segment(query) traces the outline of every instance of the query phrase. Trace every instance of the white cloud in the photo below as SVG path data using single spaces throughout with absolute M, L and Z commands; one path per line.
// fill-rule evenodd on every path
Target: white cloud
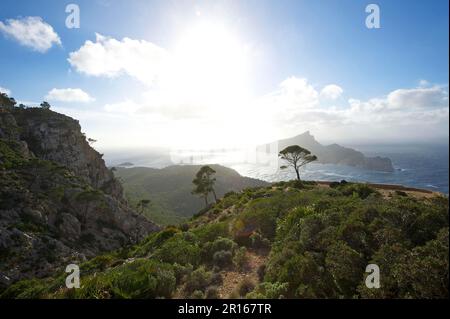
M 404 112 L 406 115 L 409 111 L 424 110 L 428 110 L 438 108 L 448 108 L 449 102 L 448 90 L 440 86 L 431 86 L 433 87 L 425 88 L 421 87 L 408 89 L 398 89 L 391 92 L 385 97 L 379 97 L 370 99 L 366 101 L 361 101 L 357 99 L 350 99 L 348 101 L 352 111 L 357 112 L 377 112 L 388 113 L 396 110 Z
M 330 85 L 325 86 L 321 91 L 320 95 L 325 98 L 334 100 L 339 98 L 342 94 L 343 93 L 343 89 L 339 86 L 334 84 L 330 84 Z
M 339 113 L 344 117 L 340 127 L 335 127 L 337 136 L 344 136 L 348 139 L 364 141 L 373 140 L 409 141 L 422 142 L 432 139 L 448 137 L 449 121 L 449 112 L 448 91 L 445 87 L 437 86 L 426 88 L 396 89 L 385 96 L 372 98 L 364 101 L 353 99 L 348 100 L 349 107 L 342 108 Z M 348 135 L 349 131 L 358 132 L 354 136 Z
M 281 91 L 279 96 L 285 101 L 294 104 L 298 107 L 305 108 L 313 107 L 317 105 L 318 101 L 318 93 L 314 87 L 308 83 L 307 79 L 303 78 L 291 77 L 280 83 Z
M 175 97 L 167 96 L 158 91 L 148 91 L 129 100 L 105 105 L 102 119 L 106 118 L 111 128 L 101 130 L 96 123 L 92 124 L 98 136 L 102 136 L 103 143 L 128 145 L 132 142 L 137 146 L 155 145 L 173 147 L 203 147 L 223 145 L 246 145 L 262 143 L 295 135 L 310 129 L 320 142 L 361 143 L 386 141 L 397 142 L 424 142 L 447 137 L 449 124 L 448 91 L 446 87 L 430 86 L 429 90 L 423 91 L 417 88 L 394 90 L 384 95 L 365 100 L 353 99 L 336 106 L 330 107 L 327 102 L 320 99 L 320 92 L 304 78 L 291 77 L 281 82 L 277 90 L 265 96 L 241 103 L 232 109 L 224 108 L 221 114 L 219 109 L 197 104 L 182 103 Z M 404 106 L 406 102 L 414 107 Z
M 282 89 L 259 100 L 254 108 L 255 112 L 254 121 L 260 123 L 261 131 L 270 126 L 282 137 L 292 136 L 307 130 L 311 130 L 318 136 L 335 142 L 337 137 L 349 141 L 376 141 L 389 139 L 398 141 L 405 140 L 415 141 L 447 136 L 449 123 L 448 117 L 449 111 L 448 87 L 435 86 L 393 90 L 384 96 L 370 98 L 366 100 L 350 99 L 345 103 L 331 108 L 317 97 L 317 91 L 310 85 L 306 79 L 290 78 L 282 82 Z
M 61 41 L 58 35 L 54 30 L 52 26 L 47 23 L 40 17 L 26 17 L 19 19 L 10 19 L 6 20 L 6 23 L 0 21 L 0 31 L 19 42 L 22 45 L 30 48 L 36 51 L 43 53 L 50 49 L 54 44 L 61 45 Z
M 11 93 L 12 92 L 8 89 L 3 87 L 0 87 L 0 93 L 4 93 L 8 95 L 8 97 Z
M 304 78 L 290 77 L 281 82 L 276 90 L 260 98 L 249 97 L 244 94 L 235 94 L 246 86 L 238 82 L 246 74 L 235 71 L 242 69 L 239 59 L 227 59 L 228 54 L 220 54 L 210 48 L 210 43 L 200 38 L 195 47 L 171 53 L 149 42 L 126 38 L 118 40 L 97 34 L 95 42 L 87 41 L 77 51 L 70 53 L 69 62 L 76 71 L 93 76 L 115 77 L 126 74 L 152 87 L 128 100 L 105 105 L 104 110 L 110 118 L 114 118 L 127 125 L 141 138 L 136 138 L 135 143 L 147 143 L 150 134 L 162 144 L 206 143 L 207 138 L 213 144 L 233 139 L 237 142 L 256 141 L 264 142 L 278 138 L 286 137 L 310 130 L 320 137 L 325 137 L 336 142 L 336 138 L 352 140 L 386 139 L 394 137 L 398 140 L 441 135 L 448 129 L 448 89 L 423 82 L 416 88 L 394 90 L 384 95 L 365 100 L 351 99 L 346 103 L 340 99 L 344 90 L 336 83 L 317 88 Z M 337 105 L 330 108 L 330 100 Z M 125 138 L 127 133 L 119 132 Z M 231 49 L 237 45 L 228 45 Z M 199 48 L 206 52 L 198 52 Z M 208 132 L 206 139 L 204 132 Z
M 316 107 L 319 102 L 319 92 L 304 78 L 298 78 L 293 76 L 286 79 L 279 84 L 279 89 L 259 99 L 256 103 L 261 111 L 275 117 L 282 116 L 282 117 L 291 116 L 301 111 L 301 109 L 307 109 Z
M 67 102 L 79 102 L 86 103 L 94 101 L 95 99 L 90 96 L 89 94 L 78 88 L 71 88 L 59 89 L 53 88 L 53 89 L 49 91 L 45 98 L 48 100 L 52 101 Z
M 147 84 L 152 84 L 161 72 L 163 66 L 166 58 L 166 51 L 154 44 L 143 40 L 134 40 L 129 38 L 125 38 L 120 41 L 112 38 L 96 34 L 96 42 L 86 41 L 83 46 L 76 51 L 70 53 L 68 61 L 78 72 L 93 76 L 98 76 L 115 77 L 121 74 L 127 74 Z
M 388 106 L 394 108 L 427 108 L 442 107 L 448 105 L 449 102 L 448 97 L 448 92 L 441 87 L 437 86 L 432 87 L 428 88 L 421 87 L 412 89 L 399 89 L 394 91 L 389 94 L 387 98 Z

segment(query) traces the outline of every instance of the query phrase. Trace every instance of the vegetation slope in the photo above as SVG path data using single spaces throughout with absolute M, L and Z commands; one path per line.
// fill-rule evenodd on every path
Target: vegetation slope
M 116 177 L 120 179 L 124 188 L 125 195 L 131 205 L 136 207 L 139 202 L 144 199 L 148 199 L 152 201 L 149 206 L 143 210 L 143 214 L 151 220 L 161 225 L 176 224 L 187 220 L 204 207 L 204 201 L 198 197 L 192 195 L 193 186 L 192 181 L 196 173 L 201 166 L 199 165 L 175 165 L 160 169 L 145 167 L 124 168 L 120 167 L 116 168 L 114 172 Z M 219 165 L 210 165 L 216 172 L 216 178 L 215 189 L 218 197 L 222 197 L 227 191 L 240 191 L 245 188 L 260 186 L 266 186 L 269 184 L 263 181 L 239 175 L 235 170 Z
M 61 273 L 47 279 L 22 281 L 11 286 L 1 294 L 1 298 L 213 298 L 217 297 L 276 298 L 448 298 L 448 267 L 449 257 L 448 198 L 439 195 L 420 198 L 403 191 L 392 191 L 385 197 L 369 185 L 348 183 L 318 184 L 311 182 L 289 182 L 228 193 L 213 206 L 184 224 L 167 227 L 163 230 L 152 234 L 140 243 L 115 252 L 99 256 L 81 265 L 81 289 L 67 289 L 64 284 L 66 273 Z M 364 285 L 367 264 L 377 264 L 381 272 L 381 289 L 369 289 Z

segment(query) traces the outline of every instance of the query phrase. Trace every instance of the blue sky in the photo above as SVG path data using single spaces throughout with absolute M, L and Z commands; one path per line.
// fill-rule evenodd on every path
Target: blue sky
M 366 7 L 371 1 L 354 0 L 282 1 L 119 1 L 109 0 L 87 1 L 24 1 L 2 0 L 0 4 L 0 20 L 7 29 L 9 19 L 20 21 L 29 17 L 40 17 L 43 23 L 50 25 L 61 41 L 40 53 L 0 28 L 0 86 L 20 101 L 40 102 L 54 89 L 79 89 L 91 96 L 90 102 L 66 101 L 57 98 L 51 103 L 57 110 L 79 118 L 84 129 L 110 146 L 117 142 L 116 128 L 120 126 L 122 133 L 130 131 L 128 139 L 145 146 L 149 139 L 159 139 L 163 143 L 172 143 L 176 136 L 165 139 L 173 126 L 189 131 L 191 126 L 199 127 L 212 119 L 203 115 L 196 118 L 197 109 L 191 105 L 196 103 L 216 112 L 212 104 L 227 108 L 225 101 L 236 106 L 223 114 L 224 119 L 233 121 L 230 111 L 239 118 L 262 112 L 267 109 L 280 109 L 296 116 L 287 117 L 271 110 L 256 119 L 265 128 L 270 121 L 270 131 L 255 126 L 251 130 L 262 139 L 284 137 L 310 129 L 324 140 L 351 141 L 353 135 L 368 123 L 373 123 L 366 134 L 359 134 L 360 141 L 374 142 L 376 134 L 382 140 L 399 140 L 418 139 L 412 128 L 421 117 L 430 120 L 422 125 L 434 126 L 422 139 L 448 139 L 448 1 L 377 1 L 381 14 L 381 29 L 369 29 L 365 27 Z M 166 51 L 168 55 L 183 55 L 179 48 L 185 34 L 191 34 L 196 41 L 205 41 L 194 48 L 180 46 L 194 56 L 205 51 L 213 55 L 218 51 L 208 47 L 210 24 L 212 31 L 219 24 L 217 37 L 210 42 L 222 51 L 211 63 L 227 65 L 213 75 L 206 70 L 189 69 L 191 73 L 182 75 L 194 90 L 214 92 L 214 97 L 197 96 L 188 102 L 179 87 L 170 87 L 170 94 L 180 97 L 177 101 L 163 93 L 159 84 L 127 68 L 129 61 L 121 61 L 117 72 L 112 75 L 108 70 L 86 69 L 89 61 L 68 62 L 69 54 L 80 51 L 88 40 L 106 46 L 112 38 L 124 47 L 123 38 L 130 38 L 140 48 L 149 44 Z M 65 8 L 70 2 L 80 6 L 81 29 L 67 29 Z M 234 144 L 227 125 L 219 123 L 215 138 Z M 245 63 L 238 57 L 229 61 L 227 56 L 241 48 L 245 48 Z M 332 98 L 324 98 L 326 85 L 334 85 L 340 88 Z M 227 99 L 245 85 L 241 98 Z M 233 77 L 240 81 L 245 76 L 245 83 L 235 87 Z M 253 107 L 240 115 L 241 104 Z M 200 131 L 186 135 L 187 140 L 201 135 Z M 96 40 L 96 32 L 110 40 Z M 191 33 L 187 31 L 198 24 L 202 25 Z M 220 36 L 230 39 L 220 44 Z M 392 136 L 384 132 L 392 126 Z M 145 67 L 152 70 L 156 63 Z M 235 68 L 228 73 L 228 65 Z M 181 59 L 189 65 L 190 59 Z M 242 131 L 249 128 L 243 123 Z M 170 75 L 179 78 L 178 73 Z M 125 109 L 115 113 L 121 107 Z

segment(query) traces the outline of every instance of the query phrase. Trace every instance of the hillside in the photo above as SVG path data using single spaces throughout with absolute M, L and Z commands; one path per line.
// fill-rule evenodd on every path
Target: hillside
M 292 145 L 299 145 L 309 150 L 318 157 L 317 163 L 346 165 L 371 170 L 390 172 L 394 171 L 392 163 L 389 158 L 375 157 L 367 157 L 362 153 L 353 149 L 344 147 L 337 144 L 333 144 L 325 146 L 316 141 L 316 139 L 308 131 L 304 133 L 291 138 L 281 140 L 277 141 L 279 150 L 280 151 L 286 147 Z M 262 145 L 259 149 L 265 149 L 267 145 Z
M 420 191 L 407 189 L 382 187 L 383 194 L 375 187 L 363 184 L 344 183 L 282 182 L 270 186 L 250 189 L 235 193 L 229 193 L 210 209 L 178 227 L 170 227 L 149 236 L 138 244 L 115 252 L 97 257 L 81 265 L 81 288 L 69 290 L 64 285 L 65 274 L 61 273 L 45 279 L 22 281 L 12 286 L 1 294 L 2 298 L 231 298 L 448 298 L 449 258 L 448 198 L 436 193 L 419 196 Z M 381 289 L 370 289 L 365 286 L 365 268 L 369 263 L 378 265 L 381 272 Z
M 115 174 L 122 183 L 125 191 L 125 195 L 131 204 L 134 205 L 141 199 L 150 199 L 152 202 L 150 206 L 144 210 L 144 214 L 151 220 L 162 225 L 175 224 L 186 220 L 204 208 L 204 203 L 202 199 L 191 194 L 193 187 L 192 181 L 196 173 L 200 169 L 201 165 L 187 165 L 181 166 L 171 166 L 161 169 L 142 167 L 125 168 L 121 167 L 116 168 Z M 241 176 L 235 171 L 229 168 L 218 165 L 210 165 L 216 172 L 215 176 L 216 180 L 215 189 L 218 196 L 221 197 L 226 193 L 230 191 L 239 191 L 249 187 L 265 186 L 269 184 L 259 180 Z
M 129 207 L 123 197 L 121 185 L 106 166 L 100 154 L 91 148 L 81 130 L 79 123 L 71 118 L 47 109 L 35 108 L 4 108 L 0 107 L 0 289 L 20 279 L 48 276 L 68 263 L 81 262 L 104 252 L 118 249 L 127 244 L 135 243 L 150 233 L 159 229 L 156 225 L 138 214 Z

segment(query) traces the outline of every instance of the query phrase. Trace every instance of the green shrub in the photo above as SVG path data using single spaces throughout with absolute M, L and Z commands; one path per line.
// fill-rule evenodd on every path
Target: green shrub
M 284 283 L 276 282 L 273 283 L 269 282 L 263 282 L 257 286 L 255 290 L 247 294 L 246 297 L 248 299 L 279 299 L 284 298 L 287 293 L 288 289 L 288 283 Z
M 251 246 L 252 247 L 255 249 L 265 249 L 263 250 L 269 249 L 271 245 L 270 241 L 266 238 L 263 237 L 259 232 L 255 232 L 250 236 Z
M 139 299 L 146 298 L 170 298 L 176 286 L 176 279 L 171 266 L 167 264 L 158 263 L 152 260 L 148 260 L 140 259 L 112 269 L 100 275 L 90 277 L 82 281 L 82 287 L 76 291 L 76 298 L 135 298 Z
M 330 273 L 340 293 L 343 297 L 350 298 L 356 294 L 356 288 L 362 280 L 362 275 L 365 269 L 364 261 L 360 253 L 349 247 L 345 242 L 337 241 L 329 248 L 326 256 L 325 265 L 327 269 Z
M 297 189 L 301 189 L 305 188 L 305 184 L 302 181 L 296 180 L 292 181 L 291 180 L 288 184 L 290 188 L 291 187 Z
M 267 201 L 266 199 L 256 199 L 251 202 L 237 218 L 233 224 L 233 231 L 234 237 L 237 242 L 245 243 L 248 242 L 249 238 L 255 231 L 259 231 L 265 238 L 273 238 L 275 234 L 276 224 L 276 219 L 279 212 L 276 207 L 271 205 L 271 201 Z
M 87 274 L 92 273 L 98 271 L 103 271 L 114 264 L 115 264 L 124 260 L 118 258 L 113 254 L 104 254 L 106 255 L 101 255 L 94 258 L 82 264 L 81 263 L 80 270 L 85 274 Z
M 209 286 L 206 290 L 205 294 L 205 298 L 208 299 L 218 299 L 219 297 L 218 292 L 218 288 L 215 286 Z
M 253 290 L 254 290 L 255 286 L 255 284 L 252 280 L 248 278 L 244 278 L 242 282 L 238 284 L 237 291 L 239 296 L 244 297 Z
M 205 267 L 201 266 L 188 275 L 184 288 L 187 293 L 191 294 L 195 291 L 198 290 L 203 291 L 211 284 L 212 278 L 212 272 L 206 271 Z
M 266 266 L 267 265 L 264 264 L 260 265 L 257 269 L 257 273 L 259 281 L 263 282 L 264 278 L 266 271 Z
M 203 245 L 202 250 L 202 256 L 203 260 L 207 263 L 211 261 L 216 252 L 223 251 L 228 251 L 232 254 L 235 249 L 238 246 L 235 242 L 228 238 L 218 237 L 217 239 L 212 242 L 207 242 Z
M 176 235 L 176 234 L 180 233 L 180 230 L 174 227 L 167 227 L 167 228 L 159 232 L 149 235 L 140 245 L 136 246 L 134 250 L 129 255 L 137 257 L 142 257 L 153 251 L 156 248 L 160 246 L 169 239 Z
M 111 277 L 106 274 L 101 275 L 85 277 L 81 282 L 81 286 L 79 289 L 75 289 L 75 292 L 70 291 L 66 292 L 66 297 L 73 296 L 73 298 L 82 299 L 106 299 L 114 297 L 112 290 L 113 289 L 111 281 Z
M 166 241 L 155 251 L 153 256 L 158 259 L 164 262 L 173 264 L 174 263 L 178 263 L 184 265 L 188 264 L 197 265 L 200 260 L 200 253 L 201 251 L 197 243 L 193 243 L 189 241 L 185 240 L 185 235 L 180 233 L 174 236 Z
M 46 290 L 46 286 L 42 280 L 34 279 L 29 280 L 23 280 L 16 283 L 10 286 L 0 295 L 0 299 L 35 299 L 44 297 Z
M 362 199 L 366 199 L 369 195 L 374 194 L 379 194 L 376 190 L 369 186 L 365 184 L 352 184 L 348 183 L 350 184 L 344 184 L 344 186 L 341 185 L 339 188 L 343 195 L 348 196 L 352 196 L 357 197 Z
M 221 285 L 223 283 L 223 279 L 221 274 L 219 273 L 221 272 L 213 272 L 211 277 L 211 281 L 210 284 L 215 285 Z
M 222 250 L 220 251 L 214 252 L 213 259 L 214 264 L 222 268 L 224 268 L 230 266 L 232 263 L 233 258 L 232 253 L 231 251 L 227 251 Z
M 230 237 L 228 226 L 229 226 L 228 222 L 224 221 L 224 222 L 215 223 L 203 225 L 198 227 L 194 229 L 192 229 L 192 231 L 198 238 L 200 242 L 204 242 L 213 241 L 219 237 Z
M 193 270 L 193 266 L 191 264 L 181 265 L 177 263 L 176 262 L 173 266 L 174 273 L 176 278 L 177 285 L 183 282 L 184 282 L 185 278 L 191 274 Z
M 245 247 L 240 247 L 236 252 L 234 257 L 233 258 L 233 263 L 238 270 L 242 271 L 246 269 L 247 269 L 249 260 L 248 261 L 247 250 Z
M 205 299 L 205 295 L 201 290 L 197 290 L 195 291 L 191 294 L 190 299 Z

